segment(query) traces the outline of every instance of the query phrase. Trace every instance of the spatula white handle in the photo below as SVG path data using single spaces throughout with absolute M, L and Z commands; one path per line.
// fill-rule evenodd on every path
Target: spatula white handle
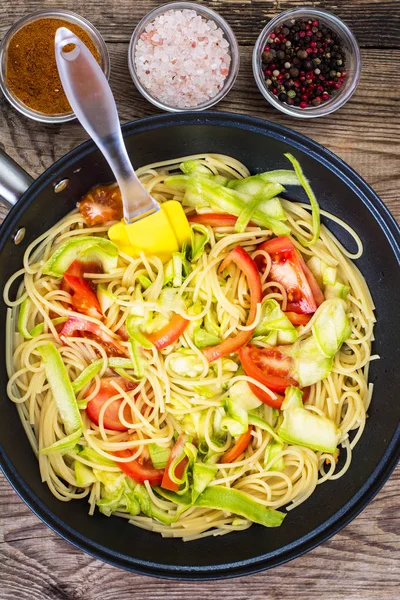
M 127 153 L 123 139 L 116 106 L 113 95 L 107 80 L 101 68 L 91 53 L 81 40 L 65 27 L 61 27 L 57 30 L 55 38 L 55 50 L 58 69 L 65 94 L 77 118 L 104 155 L 113 172 L 122 194 L 125 222 L 131 223 L 159 210 L 159 205 L 148 193 L 137 178 Z M 70 43 L 75 47 L 67 52 L 62 49 Z

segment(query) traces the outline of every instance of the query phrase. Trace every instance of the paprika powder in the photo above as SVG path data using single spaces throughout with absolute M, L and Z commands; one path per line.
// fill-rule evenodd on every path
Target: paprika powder
M 41 18 L 25 25 L 13 35 L 8 45 L 6 68 L 6 82 L 11 92 L 23 103 L 30 108 L 41 113 L 49 115 L 58 114 L 66 114 L 72 111 L 62 87 L 57 67 L 54 46 L 55 34 L 58 28 L 66 27 L 79 37 L 88 48 L 98 62 L 100 62 L 100 54 L 98 49 L 87 32 L 82 27 L 65 20 L 53 18 Z

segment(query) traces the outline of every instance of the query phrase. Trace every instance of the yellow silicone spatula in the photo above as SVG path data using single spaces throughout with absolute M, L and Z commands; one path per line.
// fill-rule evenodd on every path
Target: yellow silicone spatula
M 184 241 L 190 242 L 190 227 L 180 203 L 173 201 L 165 202 L 160 206 L 145 189 L 140 182 L 129 159 L 123 139 L 116 106 L 112 92 L 103 71 L 84 43 L 67 28 L 62 27 L 57 30 L 55 38 L 55 50 L 58 69 L 65 94 L 78 120 L 102 152 L 112 170 L 121 191 L 124 215 L 124 220 L 112 226 L 107 235 L 126 253 L 134 257 L 141 252 L 158 255 L 164 262 L 181 247 Z M 68 45 L 73 45 L 66 50 L 63 49 Z

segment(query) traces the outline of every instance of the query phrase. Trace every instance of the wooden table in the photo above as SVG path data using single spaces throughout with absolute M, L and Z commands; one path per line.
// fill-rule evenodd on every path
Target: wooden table
M 363 513 L 334 538 L 302 557 L 268 572 L 218 584 L 214 582 L 195 583 L 162 581 L 127 573 L 93 559 L 62 540 L 36 518 L 17 496 L 5 479 L 0 475 L 0 600 L 93 600 L 156 599 L 163 598 L 199 600 L 214 594 L 216 598 L 271 600 L 284 598 L 288 600 L 396 600 L 400 594 L 400 468 L 397 469 L 383 489 Z M 293 0 L 217 0 L 204 2 L 221 13 L 232 25 L 241 46 L 241 69 L 236 85 L 226 99 L 219 104 L 217 110 L 245 113 L 280 123 L 303 133 L 324 145 L 344 159 L 370 183 L 396 217 L 400 218 L 399 188 L 400 184 L 400 0 L 323 0 L 314 4 L 331 10 L 346 21 L 355 33 L 360 44 L 363 63 L 361 82 L 353 99 L 334 115 L 304 123 L 281 115 L 266 103 L 256 88 L 251 69 L 252 47 L 260 31 L 271 17 L 286 9 L 302 4 Z M 108 44 L 112 68 L 111 82 L 122 122 L 154 114 L 158 111 L 140 96 L 133 85 L 127 68 L 127 52 L 130 36 L 140 17 L 160 3 L 150 0 L 134 1 L 126 0 L 89 0 L 78 4 L 70 0 L 58 0 L 56 6 L 78 11 L 99 29 Z M 85 133 L 77 123 L 55 126 L 46 126 L 24 119 L 0 97 L 0 145 L 35 177 L 60 157 L 85 139 Z M 41 8 L 54 8 L 54 0 L 4 0 L 0 4 L 0 38 L 19 17 Z M 0 216 L 8 211 L 0 206 Z

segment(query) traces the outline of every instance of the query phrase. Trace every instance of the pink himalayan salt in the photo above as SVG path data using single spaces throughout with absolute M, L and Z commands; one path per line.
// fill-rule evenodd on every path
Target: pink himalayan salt
M 191 9 L 170 10 L 155 18 L 141 34 L 135 49 L 135 64 L 137 75 L 141 83 L 152 96 L 168 106 L 179 108 L 197 107 L 215 97 L 222 88 L 228 74 L 231 60 L 228 42 L 225 38 L 222 29 L 218 27 L 214 21 L 207 20 Z

